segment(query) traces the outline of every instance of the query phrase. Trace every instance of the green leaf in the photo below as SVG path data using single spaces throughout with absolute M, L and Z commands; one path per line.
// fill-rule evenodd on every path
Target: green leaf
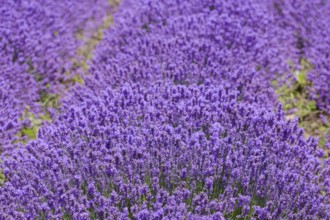
M 306 108 L 307 106 L 307 110 L 308 109 L 311 111 L 315 111 L 317 109 L 316 104 L 317 103 L 313 100 L 308 102 Z
M 23 128 L 22 131 L 23 135 L 27 136 L 29 139 L 36 139 L 37 133 L 37 131 L 35 129 L 31 128 Z
M 295 71 L 297 72 L 296 74 L 296 78 L 297 80 L 300 85 L 305 85 L 306 83 L 306 73 L 305 73 L 302 71 L 298 72 L 300 71 Z
M 0 170 L 0 186 L 1 186 L 5 183 L 6 179 L 6 178 L 2 170 Z

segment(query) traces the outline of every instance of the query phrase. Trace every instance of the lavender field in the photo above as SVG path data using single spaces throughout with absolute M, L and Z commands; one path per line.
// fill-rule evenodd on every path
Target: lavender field
M 255 219 L 330 220 L 330 0 L 99 0 L 0 0 L 0 220 L 33 219 L 92 220 L 194 220 Z

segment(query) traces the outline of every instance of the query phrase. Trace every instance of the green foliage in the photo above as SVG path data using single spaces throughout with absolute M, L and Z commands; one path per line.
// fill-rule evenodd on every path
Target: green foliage
M 93 51 L 99 42 L 103 39 L 104 35 L 104 30 L 108 29 L 113 22 L 113 18 L 109 13 L 104 19 L 101 25 L 95 30 L 87 30 L 88 32 L 93 33 L 92 36 L 87 39 L 85 39 L 84 33 L 82 30 L 78 30 L 75 35 L 78 40 L 84 41 L 84 42 L 83 46 L 78 49 L 77 52 L 79 59 L 75 59 L 73 60 L 74 64 L 74 68 L 78 68 L 82 70 L 83 70 L 84 73 L 87 73 L 89 68 L 87 61 L 92 59 L 93 55 Z M 81 76 L 80 79 L 73 79 L 73 81 L 75 81 L 79 83 L 83 82 Z M 72 78 L 74 78 L 78 75 L 76 75 Z
M 213 184 L 213 190 L 212 192 L 211 199 L 214 199 L 219 197 L 219 195 L 223 193 L 225 189 L 224 186 L 221 181 L 220 178 L 218 179 L 216 179 Z
M 73 219 L 69 213 L 65 213 L 62 217 L 62 220 L 73 220 Z
M 22 131 L 23 136 L 26 136 L 30 139 L 36 139 L 37 129 L 35 128 L 23 128 Z
M 37 115 L 33 114 L 30 110 L 30 106 L 26 106 L 25 110 L 20 118 L 21 122 L 23 120 L 28 120 L 29 122 L 28 124 L 23 126 L 22 129 L 15 135 L 19 138 L 13 143 L 17 143 L 20 142 L 24 144 L 26 144 L 29 140 L 33 140 L 36 139 L 39 128 L 45 120 L 51 122 L 52 120 L 48 112 L 45 111 L 45 113 Z
M 312 64 L 308 62 L 308 60 L 302 58 L 300 61 L 300 67 L 296 68 L 292 62 L 288 62 L 291 68 L 290 72 L 294 74 L 290 75 L 284 84 L 279 83 L 280 80 L 273 80 L 272 84 L 278 96 L 279 100 L 282 104 L 285 111 L 288 112 L 286 116 L 287 120 L 292 119 L 297 116 L 299 119 L 300 126 L 304 128 L 306 136 L 314 136 L 319 137 L 319 144 L 321 147 L 325 147 L 326 135 L 330 136 L 330 124 L 328 123 L 324 124 L 321 119 L 321 115 L 325 116 L 330 122 L 330 116 L 325 113 L 317 108 L 316 101 L 311 99 L 309 92 L 312 87 L 312 83 L 307 79 L 308 74 L 313 68 Z M 286 78 L 289 75 L 285 75 Z
M 59 95 L 57 94 L 53 94 L 46 92 L 48 91 L 43 90 L 39 92 L 40 96 L 40 102 L 44 108 L 44 110 L 47 110 L 47 108 L 57 108 L 58 106 L 58 101 Z
M 5 183 L 6 179 L 6 178 L 2 170 L 0 170 L 0 186 L 1 186 Z
M 298 86 L 305 87 L 310 84 L 312 83 L 308 82 L 307 77 L 308 72 L 310 72 L 313 68 L 312 64 L 310 63 L 305 59 L 301 59 L 300 62 L 300 66 L 302 67 L 298 70 L 293 71 L 294 73 L 294 75 L 298 84 Z M 294 68 L 293 66 L 292 69 Z
M 88 210 L 90 214 L 90 219 L 95 220 L 97 219 L 97 215 L 93 208 L 89 208 Z

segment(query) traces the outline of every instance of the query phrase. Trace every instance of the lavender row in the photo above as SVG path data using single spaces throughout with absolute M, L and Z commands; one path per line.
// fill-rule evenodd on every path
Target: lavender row
M 38 139 L 2 157 L 3 169 L 7 179 L 5 187 L 1 188 L 0 198 L 2 218 L 49 218 L 100 219 L 221 219 L 233 216 L 240 218 L 278 219 L 311 219 L 316 217 L 323 219 L 329 217 L 329 158 L 321 161 L 317 157 L 324 157 L 324 152 L 317 150 L 314 139 L 304 140 L 302 131 L 295 123 L 285 122 L 281 108 L 275 113 L 258 105 L 239 101 L 240 93 L 225 88 L 194 84 L 189 86 L 175 85 L 170 82 L 159 81 L 148 87 L 137 84 L 126 84 L 116 90 L 109 88 L 97 94 L 85 88 L 75 90 L 74 98 L 67 102 L 60 118 L 52 125 L 44 127 L 40 130 Z
M 117 15 L 115 27 L 108 31 L 108 36 L 95 53 L 96 57 L 94 61 L 94 75 L 101 78 L 100 83 L 116 85 L 128 80 L 149 82 L 155 79 L 169 78 L 179 83 L 202 82 L 207 78 L 213 78 L 222 82 L 227 81 L 233 86 L 240 88 L 244 87 L 236 81 L 240 81 L 250 86 L 249 80 L 257 81 L 256 85 L 266 88 L 271 87 L 270 82 L 272 80 L 295 75 L 294 70 L 301 68 L 300 61 L 305 59 L 312 64 L 312 71 L 308 73 L 307 78 L 312 84 L 308 89 L 311 99 L 317 101 L 318 108 L 327 112 L 330 105 L 329 98 L 329 72 L 328 59 L 329 33 L 328 21 L 330 10 L 330 4 L 326 2 L 310 1 L 301 2 L 297 1 L 274 1 L 265 2 L 253 1 L 238 1 L 234 2 L 218 1 L 151 1 L 147 3 L 143 1 L 124 1 Z M 274 98 L 269 96 L 268 104 L 274 104 Z M 260 97 L 253 91 L 252 96 Z M 294 67 L 290 66 L 290 62 L 294 62 Z
M 42 95 L 46 93 L 56 93 L 65 87 L 60 83 L 73 76 L 74 70 L 74 66 L 73 59 L 76 58 L 76 51 L 83 42 L 77 39 L 76 34 L 79 32 L 85 32 L 85 36 L 92 29 L 96 27 L 102 22 L 105 15 L 109 8 L 107 1 L 63 1 L 60 2 L 54 1 L 35 0 L 31 1 L 10 1 L 4 0 L 0 6 L 0 52 L 0 88 L 5 94 L 6 98 L 1 98 L 2 105 L 1 108 L 3 118 L 0 122 L 0 131 L 4 136 L 0 141 L 0 147 L 2 151 L 4 146 L 11 142 L 15 139 L 13 134 L 16 134 L 24 123 L 18 120 L 22 115 L 24 110 L 27 106 L 35 114 L 39 114 L 41 110 L 41 103 Z M 16 112 L 10 115 L 4 112 Z M 9 99 L 13 101 L 5 101 Z
M 264 105 L 271 106 L 276 102 L 270 84 L 270 79 L 278 72 L 284 72 L 288 70 L 287 60 L 290 47 L 286 44 L 281 44 L 287 36 L 281 32 L 277 25 L 272 26 L 274 18 L 266 5 L 251 1 L 243 1 L 235 3 L 222 1 L 151 1 L 147 4 L 142 1 L 124 1 L 116 15 L 115 26 L 109 30 L 105 39 L 95 52 L 95 57 L 92 66 L 91 71 L 98 87 L 111 85 L 116 86 L 128 81 L 136 81 L 147 84 L 160 79 L 169 79 L 177 84 L 204 83 L 206 79 L 212 79 L 223 85 L 227 85 L 241 91 L 245 99 L 251 102 L 263 102 Z
M 295 39 L 296 51 L 295 53 L 298 58 L 302 59 L 306 59 L 311 63 L 313 68 L 307 77 L 312 82 L 312 86 L 309 89 L 309 91 L 311 98 L 317 101 L 318 108 L 330 114 L 330 57 L 329 53 L 330 49 L 330 29 L 329 25 L 330 21 L 330 6 L 329 2 L 323 1 L 276 1 L 276 9 L 277 11 L 276 15 L 278 24 Z

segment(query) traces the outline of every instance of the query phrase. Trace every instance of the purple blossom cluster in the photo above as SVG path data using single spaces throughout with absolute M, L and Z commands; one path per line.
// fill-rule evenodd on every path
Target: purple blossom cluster
M 140 220 L 159 219 L 214 219 L 330 219 L 330 162 L 329 155 L 317 147 L 317 141 L 313 138 L 305 139 L 303 130 L 298 127 L 297 121 L 285 121 L 282 108 L 278 103 L 269 82 L 277 75 L 290 71 L 288 59 L 296 61 L 307 57 L 313 64 L 315 73 L 325 67 L 323 76 L 327 74 L 323 48 L 312 45 L 299 48 L 296 34 L 306 26 L 306 32 L 298 33 L 316 43 L 321 32 L 309 33 L 309 25 L 317 30 L 326 29 L 325 19 L 318 23 L 318 12 L 328 13 L 329 3 L 319 4 L 314 1 L 304 4 L 293 1 L 268 1 L 250 0 L 228 1 L 206 0 L 123 0 L 115 16 L 115 25 L 109 29 L 100 45 L 96 48 L 88 75 L 84 76 L 85 84 L 73 87 L 62 101 L 62 106 L 53 123 L 40 127 L 37 139 L 24 145 L 14 145 L 9 150 L 2 153 L 0 167 L 6 179 L 0 190 L 0 219 L 136 219 Z M 9 136 L 8 128 L 17 127 L 16 122 L 8 123 L 6 117 L 16 118 L 20 111 L 8 111 L 16 106 L 15 96 L 34 101 L 34 96 L 8 95 L 3 92 L 10 88 L 17 88 L 15 83 L 10 87 L 9 75 L 4 75 L 4 83 L 0 87 L 0 118 L 1 129 Z M 35 58 L 36 69 L 48 67 L 56 73 L 58 63 L 52 57 L 64 59 L 60 63 L 70 65 L 70 54 L 77 43 L 73 38 L 62 44 L 55 44 L 55 54 L 38 57 L 38 49 L 21 53 Z M 71 11 L 78 19 L 69 30 L 83 23 L 93 10 L 93 0 L 82 4 L 64 1 L 57 6 L 59 14 Z M 299 10 L 314 5 L 311 14 L 316 13 L 308 20 Z M 45 54 L 56 40 L 47 40 L 41 45 Z M 30 77 L 25 86 L 39 86 Z M 316 79 L 314 87 L 317 94 L 321 94 L 318 83 Z M 322 62 L 316 60 L 315 53 L 322 57 Z M 58 23 L 65 31 L 67 23 Z M 325 99 L 319 95 L 320 103 L 326 103 Z M 52 77 L 53 71 L 48 71 L 46 77 Z M 62 57 L 60 51 L 70 51 Z M 67 37 L 73 35 L 59 34 L 58 36 Z M 37 61 L 45 58 L 42 65 Z M 86 14 L 81 14 L 80 10 L 86 10 Z M 56 3 L 45 1 L 51 5 Z

